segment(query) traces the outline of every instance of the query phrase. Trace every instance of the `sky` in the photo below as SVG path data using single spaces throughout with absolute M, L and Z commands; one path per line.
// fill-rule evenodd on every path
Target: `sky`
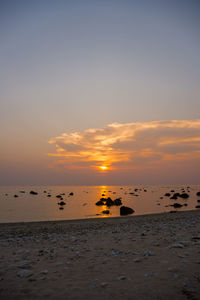
M 159 184 L 199 183 L 200 147 L 200 33 L 200 2 L 196 0 L 187 1 L 183 0 L 98 1 L 26 0 L 0 0 L 0 7 L 0 153 L 0 185 L 66 185 Z

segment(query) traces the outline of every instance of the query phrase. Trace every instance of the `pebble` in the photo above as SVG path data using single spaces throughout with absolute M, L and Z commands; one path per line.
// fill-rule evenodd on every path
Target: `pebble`
M 112 256 L 118 256 L 119 254 L 114 250 L 112 250 L 109 255 Z
M 168 269 L 168 273 L 169 272 L 175 273 L 179 271 L 179 269 L 175 267 L 169 267 Z
M 145 272 L 144 277 L 149 278 L 153 276 L 153 274 L 151 273 L 146 273 Z
M 180 243 L 175 243 L 170 246 L 167 248 L 184 248 L 184 245 Z
M 22 269 L 24 270 L 22 270 L 17 273 L 17 277 L 18 276 L 22 278 L 26 278 L 29 277 L 33 275 L 33 272 L 30 270 Z
M 28 267 L 32 267 L 30 266 L 31 262 L 27 260 L 23 260 L 21 261 L 17 264 L 18 269 L 19 268 L 24 268 L 25 266 Z
M 161 245 L 159 243 L 155 241 L 155 243 L 154 241 L 152 245 L 158 247 Z
M 136 258 L 132 260 L 137 263 L 137 262 L 141 262 L 141 260 L 142 259 Z
M 29 282 L 36 281 L 36 278 L 32 278 L 32 277 L 27 280 L 31 281 Z
M 184 246 L 189 246 L 191 243 L 188 241 L 180 241 L 180 245 L 181 244 Z
M 100 284 L 102 288 L 104 288 L 109 284 L 107 282 L 103 282 Z
M 126 276 L 122 275 L 120 276 L 119 277 L 118 275 L 117 280 L 125 280 L 126 278 Z
M 42 271 L 41 270 L 40 274 L 44 274 L 44 275 L 48 273 L 48 270 L 46 269 Z
M 145 251 L 144 254 L 144 256 L 155 256 L 155 253 L 151 251 Z

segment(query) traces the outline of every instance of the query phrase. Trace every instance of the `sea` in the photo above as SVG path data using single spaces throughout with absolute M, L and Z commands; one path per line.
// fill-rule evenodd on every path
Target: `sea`
M 148 186 L 141 185 L 137 186 L 131 186 L 0 186 L 0 223 L 21 222 L 50 221 L 97 218 L 124 217 L 120 215 L 120 206 L 114 206 L 108 207 L 105 205 L 97 207 L 96 202 L 103 198 L 109 197 L 113 200 L 120 198 L 123 206 L 131 207 L 134 211 L 133 216 L 169 212 L 192 210 L 197 210 L 196 206 L 200 205 L 200 197 L 196 196 L 200 189 L 200 185 Z M 184 198 L 170 199 L 174 193 L 186 193 L 190 197 Z M 173 207 L 174 203 L 178 203 L 182 205 L 180 208 Z M 62 200 L 65 204 L 63 205 L 59 204 Z M 166 196 L 167 192 L 171 195 Z

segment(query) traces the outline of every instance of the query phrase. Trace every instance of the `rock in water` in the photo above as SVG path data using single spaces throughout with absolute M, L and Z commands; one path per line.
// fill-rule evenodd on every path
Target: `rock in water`
M 178 196 L 184 199 L 190 198 L 188 197 L 190 196 L 186 193 L 183 193 Z
M 63 201 L 59 202 L 58 201 L 58 205 L 62 206 L 67 204 Z
M 183 206 L 184 205 L 177 203 L 172 204 L 174 205 L 170 205 L 173 206 L 175 208 L 179 208 Z
M 121 206 L 120 209 L 120 215 L 125 215 L 134 213 L 134 210 L 132 208 L 124 206 Z
M 169 198 L 171 199 L 175 199 L 175 200 L 181 195 L 178 193 L 174 193 L 172 197 Z
M 114 205 L 114 201 L 109 197 L 106 199 L 106 205 L 109 207 Z
M 106 210 L 102 211 L 102 214 L 110 214 L 110 211 L 109 210 Z
M 39 194 L 38 193 L 34 191 L 30 191 L 30 194 L 35 195 Z
M 171 196 L 170 193 L 167 193 L 163 196 L 170 197 Z
M 123 205 L 122 204 L 121 198 L 118 198 L 114 200 L 114 205 L 119 206 Z
M 96 204 L 97 206 L 101 206 L 104 205 L 104 202 L 101 200 L 97 201 Z

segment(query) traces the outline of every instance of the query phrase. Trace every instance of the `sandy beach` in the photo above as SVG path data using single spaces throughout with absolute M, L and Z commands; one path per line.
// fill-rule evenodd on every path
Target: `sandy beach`
M 70 221 L 0 224 L 0 299 L 136 299 L 184 299 L 200 299 L 200 211 L 189 211 L 185 212 L 169 213 L 141 216 L 134 216 L 119 218 L 108 218 Z

